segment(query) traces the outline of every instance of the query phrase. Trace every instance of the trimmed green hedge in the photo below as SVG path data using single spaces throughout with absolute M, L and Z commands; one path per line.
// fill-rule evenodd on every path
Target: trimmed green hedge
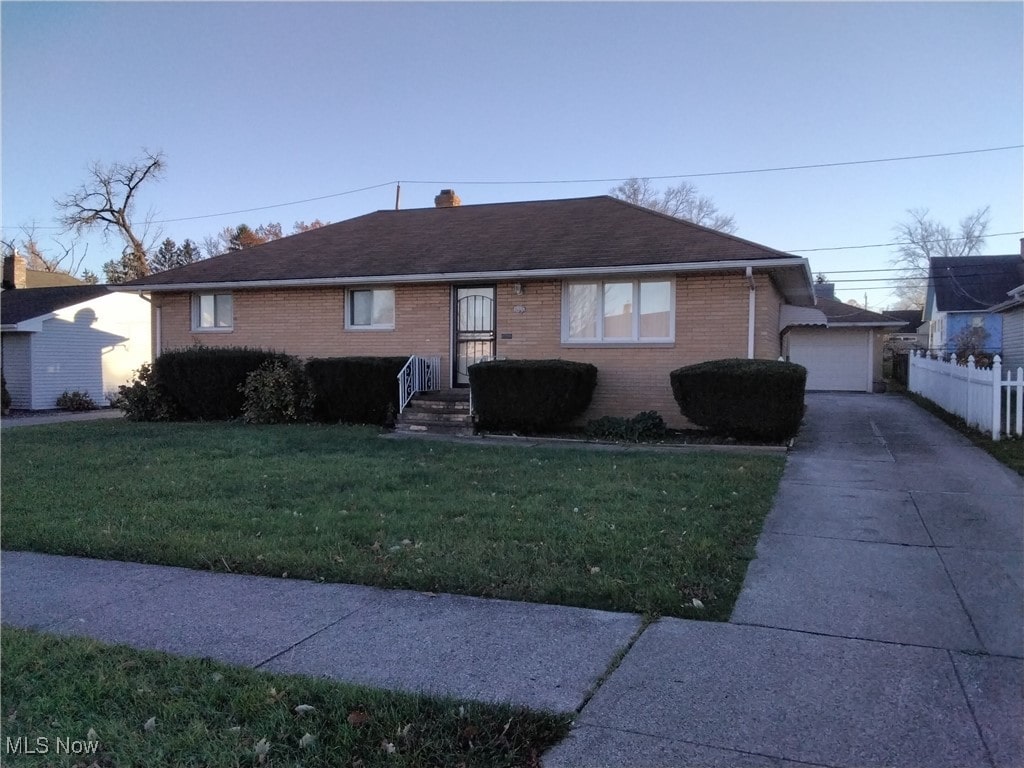
M 305 370 L 313 395 L 313 418 L 318 421 L 330 423 L 340 422 L 382 424 L 389 424 L 398 413 L 398 375 L 408 360 L 408 356 L 398 357 L 360 357 L 316 358 L 307 362 Z
M 279 361 L 286 366 L 295 359 L 287 354 L 248 348 L 194 347 L 162 353 L 153 363 L 153 380 L 171 418 L 178 420 L 229 420 L 241 417 L 244 403 L 244 396 L 241 390 L 249 373 L 272 361 Z
M 481 428 L 536 432 L 553 431 L 570 423 L 583 414 L 590 404 L 597 381 L 597 368 L 590 364 L 559 360 L 495 360 L 474 364 L 468 368 L 477 422 Z
M 672 391 L 683 415 L 692 422 L 705 427 L 714 433 L 743 439 L 782 440 L 795 436 L 804 412 L 804 394 L 807 372 L 804 367 L 793 363 L 764 360 L 727 359 L 711 361 L 677 369 L 670 373 Z

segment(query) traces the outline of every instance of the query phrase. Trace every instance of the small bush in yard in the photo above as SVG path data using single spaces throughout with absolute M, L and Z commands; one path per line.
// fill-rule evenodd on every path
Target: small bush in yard
M 629 418 L 608 416 L 589 421 L 586 426 L 586 434 L 591 437 L 638 442 L 642 442 L 660 439 L 665 436 L 667 429 L 664 421 L 660 414 L 654 411 L 646 411 Z
M 98 407 L 87 392 L 75 391 L 65 391 L 56 399 L 56 406 L 62 409 L 78 412 L 94 410 Z
M 398 412 L 398 375 L 408 360 L 408 356 L 394 357 L 365 357 L 313 358 L 306 363 L 305 371 L 313 396 L 312 414 L 315 420 L 327 423 L 343 422 L 385 425 L 391 423 Z
M 164 421 L 170 419 L 170 410 L 155 381 L 151 365 L 145 362 L 138 370 L 129 384 L 119 386 L 117 396 L 110 402 L 113 406 L 122 410 L 127 419 L 135 421 Z
M 244 396 L 243 418 L 246 423 L 266 424 L 295 422 L 307 418 L 312 399 L 304 372 L 298 360 L 293 358 L 287 361 L 277 359 L 266 362 L 258 369 L 249 373 L 241 389 Z
M 10 410 L 12 403 L 12 398 L 7 388 L 5 377 L 0 372 L 0 407 L 5 415 Z
M 670 377 L 673 393 L 683 415 L 694 423 L 707 428 L 714 433 L 743 439 L 782 440 L 796 435 L 804 411 L 805 367 L 796 364 L 778 361 L 737 359 L 728 359 L 705 362 L 671 371 Z
M 278 360 L 286 365 L 292 358 L 288 355 L 271 351 L 247 348 L 228 348 L 194 347 L 162 353 L 156 360 L 153 369 L 156 383 L 173 418 L 185 420 L 231 420 L 242 416 L 244 397 L 241 389 L 250 373 L 269 361 Z
M 469 375 L 472 389 L 474 409 L 480 428 L 536 432 L 552 431 L 569 424 L 582 415 L 590 405 L 597 380 L 597 368 L 591 364 L 560 360 L 493 360 L 469 366 Z

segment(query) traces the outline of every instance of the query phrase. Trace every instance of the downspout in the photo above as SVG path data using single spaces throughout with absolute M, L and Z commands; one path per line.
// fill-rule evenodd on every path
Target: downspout
M 874 328 L 869 329 L 868 338 L 868 370 L 866 388 L 866 393 L 872 393 L 874 390 L 874 381 L 873 377 L 874 363 Z
M 755 324 L 756 294 L 755 284 L 752 272 L 752 267 L 748 266 L 746 269 L 746 276 L 749 284 L 748 307 L 748 332 L 747 359 L 754 359 L 755 339 Z
M 151 362 L 160 355 L 162 343 L 161 324 L 161 307 L 154 304 L 151 297 L 147 297 L 142 291 L 138 291 L 138 297 L 151 304 L 154 316 L 154 338 L 150 340 L 153 347 L 151 358 Z

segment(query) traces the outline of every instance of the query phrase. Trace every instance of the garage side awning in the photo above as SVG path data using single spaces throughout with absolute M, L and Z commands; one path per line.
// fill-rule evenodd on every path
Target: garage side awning
M 782 306 L 779 319 L 779 331 L 782 332 L 791 327 L 798 326 L 828 326 L 828 320 L 824 312 L 814 307 L 801 307 L 787 304 Z

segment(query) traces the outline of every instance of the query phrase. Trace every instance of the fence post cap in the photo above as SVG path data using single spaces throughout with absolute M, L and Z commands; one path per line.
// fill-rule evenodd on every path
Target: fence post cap
M 950 361 L 953 365 L 957 363 L 957 357 L 955 353 L 951 353 L 950 357 Z
M 1001 363 L 1001 356 L 998 354 L 996 354 L 993 359 L 993 365 L 1000 365 Z

